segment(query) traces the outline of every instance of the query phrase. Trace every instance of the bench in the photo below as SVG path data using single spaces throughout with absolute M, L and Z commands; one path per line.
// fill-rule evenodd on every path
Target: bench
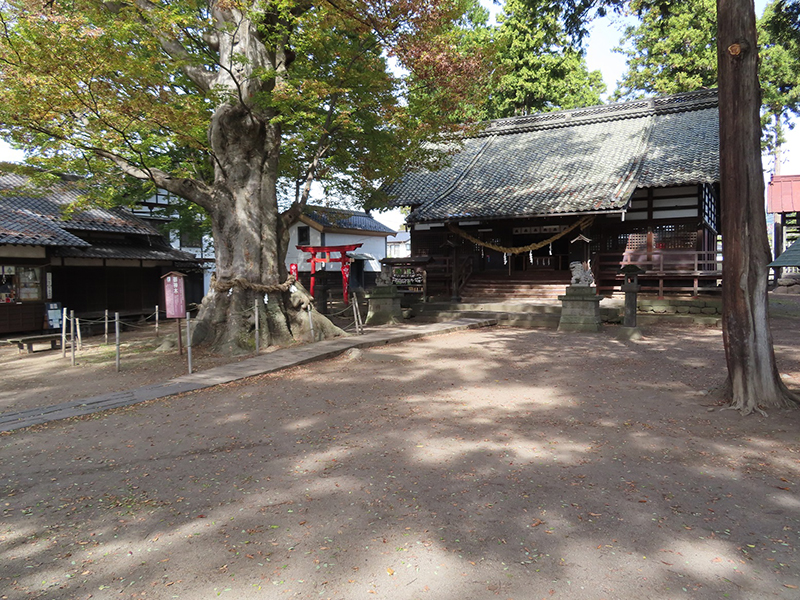
M 17 345 L 20 352 L 21 353 L 24 348 L 27 348 L 27 353 L 29 354 L 34 352 L 33 345 L 37 343 L 43 343 L 50 342 L 50 349 L 56 349 L 61 347 L 61 333 L 56 334 L 49 334 L 23 337 L 19 338 L 13 338 L 6 340 L 9 342 Z

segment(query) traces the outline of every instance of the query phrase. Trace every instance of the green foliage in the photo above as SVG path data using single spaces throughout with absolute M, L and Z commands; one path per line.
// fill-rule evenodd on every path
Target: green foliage
M 420 150 L 420 142 L 443 133 L 435 111 L 414 112 L 404 97 L 403 81 L 389 71 L 386 56 L 392 56 L 423 82 L 438 80 L 437 104 L 451 103 L 462 94 L 463 84 L 480 69 L 479 59 L 463 61 L 448 48 L 450 24 L 470 5 L 462 0 L 345 3 L 337 8 L 328 3 L 286 0 L 213 4 L 191 0 L 157 3 L 99 3 L 88 0 L 45 4 L 31 0 L 4 0 L 0 6 L 0 137 L 30 151 L 30 163 L 52 171 L 73 173 L 87 178 L 87 192 L 112 187 L 126 174 L 160 184 L 185 178 L 211 188 L 219 181 L 219 158 L 209 133 L 225 107 L 242 109 L 280 134 L 278 181 L 289 198 L 300 198 L 299 191 L 312 180 L 322 180 L 332 189 L 363 199 L 386 178 L 396 175 L 405 163 L 429 159 L 431 151 Z
M 638 15 L 641 23 L 625 27 L 621 41 L 622 47 L 615 49 L 626 56 L 628 69 L 614 94 L 615 99 L 632 99 L 648 94 L 666 95 L 716 86 L 717 76 L 716 35 L 716 0 L 690 0 L 686 2 L 670 4 L 665 11 L 653 6 L 646 0 L 634 0 L 629 4 L 630 12 Z
M 794 126 L 793 117 L 800 112 L 800 35 L 799 24 L 795 21 L 795 29 L 789 28 L 782 29 L 779 24 L 784 14 L 776 10 L 781 3 L 777 2 L 767 6 L 759 24 L 759 38 L 760 54 L 759 75 L 761 83 L 762 103 L 765 108 L 762 115 L 765 133 L 765 144 L 768 150 L 772 151 L 784 141 L 783 132 L 786 127 L 790 128 Z
M 778 39 L 785 40 L 790 40 L 796 56 L 800 49 L 800 0 L 777 0 L 772 6 L 773 10 L 771 16 L 766 21 L 766 26 L 770 33 Z
M 622 47 L 616 50 L 627 56 L 628 69 L 615 92 L 615 98 L 631 99 L 650 94 L 670 94 L 717 86 L 717 66 L 716 37 L 717 25 L 715 0 L 690 0 L 686 2 L 654 5 L 646 0 L 633 0 L 629 9 L 640 17 L 640 24 L 626 27 L 622 40 Z M 774 18 L 774 5 L 769 5 L 758 24 L 760 53 L 759 74 L 763 104 L 764 146 L 771 150 L 782 141 L 782 128 L 792 125 L 791 118 L 799 111 L 800 103 L 800 57 L 797 38 L 774 30 L 769 25 Z
M 601 73 L 597 71 L 589 72 L 585 60 L 584 52 L 571 44 L 557 10 L 533 10 L 521 0 L 507 0 L 503 12 L 498 18 L 500 24 L 495 35 L 497 68 L 499 72 L 498 84 L 489 95 L 486 107 L 491 118 L 528 114 L 545 111 L 572 108 L 600 104 L 600 98 L 605 89 Z
M 559 6 L 527 2 L 523 0 L 506 0 L 502 14 L 498 16 L 498 26 L 489 26 L 486 11 L 476 5 L 464 18 L 455 24 L 451 32 L 453 43 L 464 57 L 481 55 L 486 67 L 483 79 L 474 79 L 475 85 L 460 99 L 462 103 L 450 107 L 446 116 L 452 123 L 470 123 L 490 119 L 599 104 L 605 88 L 600 71 L 588 72 L 583 52 L 575 43 L 579 36 L 567 33 L 564 12 Z M 424 111 L 426 106 L 434 108 L 438 105 L 431 102 L 437 90 L 421 86 L 415 89 L 411 97 L 414 108 Z

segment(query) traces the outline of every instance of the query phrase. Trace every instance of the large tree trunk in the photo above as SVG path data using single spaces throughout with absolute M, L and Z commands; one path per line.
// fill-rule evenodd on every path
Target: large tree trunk
M 718 54 L 720 134 L 721 214 L 723 245 L 723 334 L 728 372 L 728 391 L 732 407 L 745 414 L 771 407 L 783 408 L 792 405 L 793 398 L 781 381 L 776 364 L 768 318 L 767 267 L 770 258 L 764 206 L 764 185 L 761 161 L 759 113 L 761 102 L 757 71 L 756 21 L 753 0 L 718 0 Z
M 255 348 L 255 319 L 259 318 L 260 345 L 284 345 L 312 340 L 309 319 L 314 320 L 314 338 L 319 338 L 344 334 L 311 307 L 310 298 L 300 284 L 286 285 L 287 273 L 281 257 L 285 255 L 276 192 L 280 138 L 280 127 L 265 123 L 240 106 L 222 106 L 215 115 L 210 129 L 210 140 L 215 152 L 214 206 L 211 217 L 216 253 L 216 278 L 203 303 L 198 317 L 193 343 L 209 342 L 216 351 L 227 353 L 253 352 Z

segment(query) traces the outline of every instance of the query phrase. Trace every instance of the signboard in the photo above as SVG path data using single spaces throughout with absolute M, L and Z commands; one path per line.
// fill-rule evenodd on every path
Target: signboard
M 180 319 L 185 317 L 186 313 L 186 307 L 184 285 L 184 279 L 185 275 L 175 272 L 169 272 L 164 278 L 165 305 L 166 307 L 166 317 Z
M 62 307 L 61 303 L 46 303 L 45 305 L 48 327 L 50 329 L 60 329 L 62 325 Z
M 296 278 L 294 279 L 297 279 L 299 274 L 299 269 L 298 264 L 294 263 L 291 263 L 289 267 L 290 274 Z
M 424 269 L 412 267 L 392 267 L 391 280 L 393 285 L 405 287 L 410 287 L 423 286 L 425 282 L 425 273 Z

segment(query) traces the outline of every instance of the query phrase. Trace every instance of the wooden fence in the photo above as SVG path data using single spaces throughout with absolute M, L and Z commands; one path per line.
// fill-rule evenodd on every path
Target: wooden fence
M 721 291 L 720 282 L 722 275 L 722 256 L 714 251 L 701 251 L 679 250 L 661 250 L 650 252 L 643 251 L 614 253 L 600 253 L 595 256 L 593 262 L 593 272 L 600 294 L 618 291 L 625 278 L 619 271 L 623 266 L 634 265 L 645 271 L 637 277 L 644 293 L 656 293 L 662 298 L 666 292 L 677 293 L 690 293 L 695 296 L 701 293 L 715 293 Z

